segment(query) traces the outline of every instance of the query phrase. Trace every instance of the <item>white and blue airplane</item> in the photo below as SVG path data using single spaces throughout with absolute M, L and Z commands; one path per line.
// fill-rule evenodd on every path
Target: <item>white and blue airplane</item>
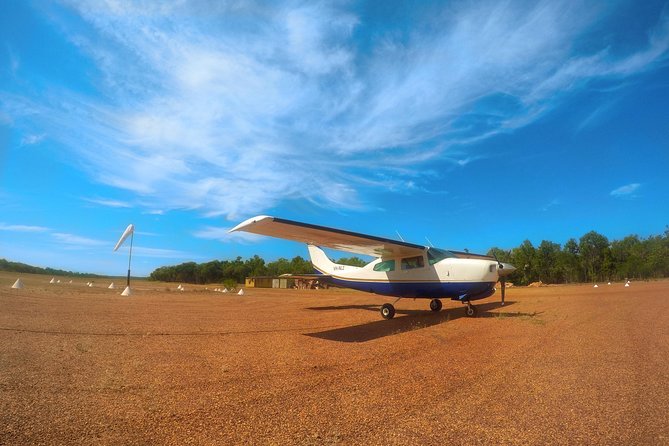
M 256 216 L 241 223 L 228 232 L 242 231 L 306 243 L 315 272 L 328 278 L 334 285 L 382 295 L 397 297 L 395 303 L 402 298 L 412 298 L 431 299 L 430 309 L 436 313 L 442 309 L 441 297 L 457 300 L 467 305 L 466 312 L 467 317 L 475 317 L 477 313 L 476 307 L 470 302 L 494 295 L 496 282 L 501 281 L 502 306 L 504 303 L 505 278 L 516 269 L 511 264 L 499 262 L 493 257 L 430 247 L 337 229 L 267 216 Z M 321 247 L 375 257 L 373 261 L 362 267 L 338 264 L 329 259 Z M 390 319 L 395 316 L 394 304 L 384 303 L 380 311 L 383 318 Z

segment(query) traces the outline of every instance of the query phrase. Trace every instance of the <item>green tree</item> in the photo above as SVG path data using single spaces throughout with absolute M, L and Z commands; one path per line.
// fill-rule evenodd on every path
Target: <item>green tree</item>
M 176 274 L 176 281 L 180 282 L 189 283 L 196 283 L 196 277 L 197 265 L 194 261 L 181 264 L 177 269 Z
M 314 272 L 313 266 L 311 261 L 305 259 L 300 256 L 296 256 L 291 260 L 290 265 L 290 273 L 295 274 L 310 274 Z
M 602 278 L 602 269 L 606 253 L 609 248 L 609 243 L 606 237 L 594 231 L 590 231 L 579 239 L 579 249 L 581 257 L 581 261 L 586 272 L 586 279 L 590 281 L 595 281 Z
M 365 266 L 368 262 L 366 262 L 358 257 L 354 256 L 349 258 L 343 257 L 335 262 L 339 264 L 352 266 L 361 267 Z
M 202 284 L 218 282 L 222 280 L 221 266 L 221 262 L 217 260 L 205 263 L 199 264 L 196 271 L 196 279 L 197 283 Z
M 246 268 L 249 272 L 249 276 L 262 276 L 267 275 L 267 268 L 264 259 L 260 258 L 258 255 L 254 255 L 251 259 L 248 259 L 245 263 Z
M 560 254 L 558 262 L 564 278 L 568 282 L 578 282 L 582 281 L 584 276 L 580 264 L 580 254 L 578 244 L 575 239 L 571 238 L 565 244 Z
M 284 258 L 280 258 L 275 261 L 267 264 L 267 269 L 268 275 L 273 276 L 278 276 L 278 275 L 291 273 L 291 262 Z
M 512 258 L 511 251 L 500 249 L 502 248 L 494 247 L 487 251 L 486 255 L 491 256 L 497 259 L 497 261 L 505 263 L 510 263 Z
M 513 249 L 511 253 L 511 261 L 517 269 L 514 273 L 513 278 L 517 284 L 526 285 L 535 281 L 538 279 L 538 275 L 536 271 L 536 251 L 532 244 L 529 240 L 525 240 L 519 247 Z
M 541 281 L 545 283 L 559 283 L 563 281 L 564 274 L 559 267 L 558 261 L 561 250 L 559 244 L 544 240 L 539 246 L 536 251 L 536 263 L 537 273 Z

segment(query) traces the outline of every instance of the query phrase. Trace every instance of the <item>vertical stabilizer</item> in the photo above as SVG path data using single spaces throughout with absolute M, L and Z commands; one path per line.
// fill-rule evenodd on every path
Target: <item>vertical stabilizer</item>
M 320 248 L 314 245 L 309 244 L 308 249 L 311 261 L 315 269 L 324 274 L 330 274 L 361 269 L 358 267 L 338 264 L 329 259 L 324 251 Z

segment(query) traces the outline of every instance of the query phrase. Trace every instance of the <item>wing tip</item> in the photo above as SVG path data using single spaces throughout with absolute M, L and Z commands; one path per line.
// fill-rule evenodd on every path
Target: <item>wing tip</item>
M 275 218 L 270 216 L 264 215 L 260 215 L 258 216 L 252 217 L 240 223 L 227 232 L 230 233 L 237 231 L 244 231 L 246 227 L 260 222 L 268 219 L 272 220 Z

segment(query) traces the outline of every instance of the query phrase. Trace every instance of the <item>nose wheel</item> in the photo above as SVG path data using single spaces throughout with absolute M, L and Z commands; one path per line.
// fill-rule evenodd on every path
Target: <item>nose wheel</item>
M 430 303 L 430 309 L 434 312 L 439 312 L 442 308 L 442 302 L 438 299 L 432 299 Z
M 393 305 L 388 303 L 384 304 L 383 304 L 380 311 L 381 315 L 384 319 L 391 319 L 394 317 L 395 313 L 395 309 Z
M 476 317 L 477 313 L 477 311 L 476 307 L 469 302 L 467 302 L 467 307 L 465 311 L 466 316 L 468 317 L 472 317 L 472 318 Z

